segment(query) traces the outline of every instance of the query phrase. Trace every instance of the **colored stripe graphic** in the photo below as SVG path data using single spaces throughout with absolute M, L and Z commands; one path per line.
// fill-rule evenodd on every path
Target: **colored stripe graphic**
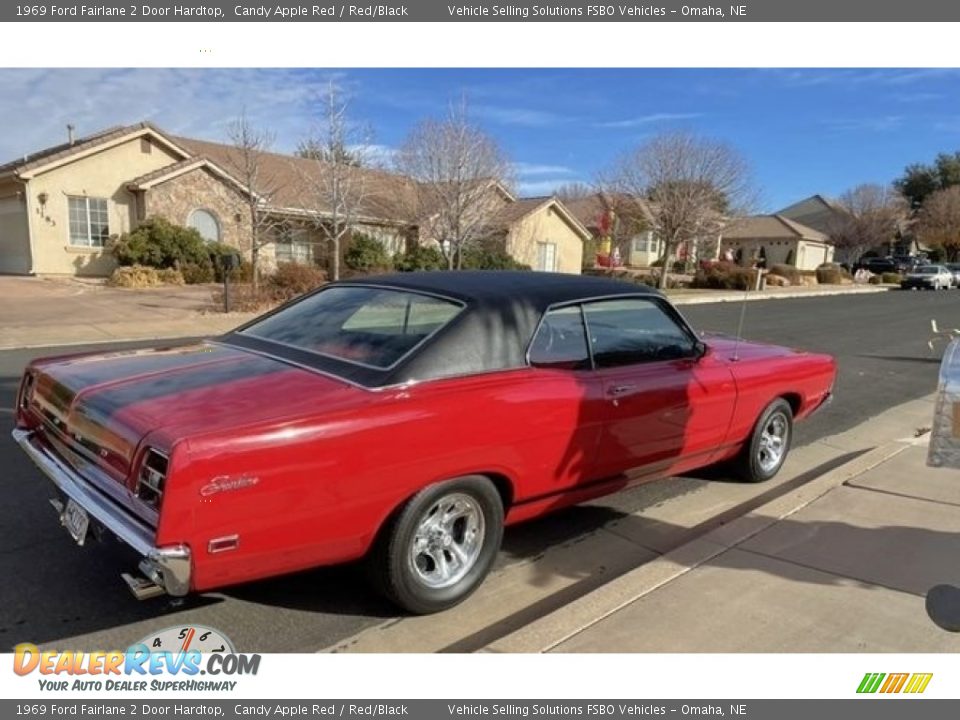
M 876 692 L 885 676 L 885 673 L 870 673 L 866 673 L 857 690 L 857 693 L 874 693 Z
M 915 673 L 912 676 L 904 692 L 909 693 L 923 693 L 933 676 L 933 673 Z
M 867 672 L 859 685 L 856 692 L 862 694 L 882 693 L 887 694 L 907 693 L 916 694 L 923 693 L 933 677 L 933 673 L 871 673 Z
M 880 689 L 880 693 L 896 693 L 900 692 L 906 682 L 909 675 L 908 673 L 890 673 Z

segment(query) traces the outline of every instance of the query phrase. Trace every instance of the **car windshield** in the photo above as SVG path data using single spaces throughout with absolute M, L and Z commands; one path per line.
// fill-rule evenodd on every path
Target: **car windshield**
M 926 265 L 917 268 L 915 272 L 922 275 L 933 275 L 938 274 L 939 270 L 938 266 Z
M 316 293 L 242 330 L 241 334 L 379 369 L 387 369 L 396 364 L 433 334 L 446 325 L 462 310 L 462 305 L 449 300 L 407 291 L 365 286 L 334 286 Z

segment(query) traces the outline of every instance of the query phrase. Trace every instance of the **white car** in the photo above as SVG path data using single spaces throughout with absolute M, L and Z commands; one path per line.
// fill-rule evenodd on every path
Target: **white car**
M 901 282 L 901 289 L 950 289 L 954 282 L 953 274 L 945 267 L 941 265 L 920 265 L 905 276 Z

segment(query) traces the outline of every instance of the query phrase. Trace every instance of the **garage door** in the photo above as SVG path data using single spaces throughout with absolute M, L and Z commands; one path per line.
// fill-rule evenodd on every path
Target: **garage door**
M 5 198 L 0 200 L 0 273 L 26 274 L 31 271 L 31 264 L 26 211 L 23 203 L 18 198 Z

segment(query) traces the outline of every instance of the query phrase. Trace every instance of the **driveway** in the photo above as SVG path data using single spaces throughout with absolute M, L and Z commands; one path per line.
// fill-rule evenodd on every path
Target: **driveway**
M 58 279 L 0 276 L 0 348 L 35 347 L 46 345 L 66 345 L 89 342 L 219 334 L 243 322 L 250 316 L 242 313 L 209 313 L 213 308 L 212 291 L 215 285 L 172 286 L 148 289 L 126 289 L 109 287 L 99 280 L 66 278 Z

